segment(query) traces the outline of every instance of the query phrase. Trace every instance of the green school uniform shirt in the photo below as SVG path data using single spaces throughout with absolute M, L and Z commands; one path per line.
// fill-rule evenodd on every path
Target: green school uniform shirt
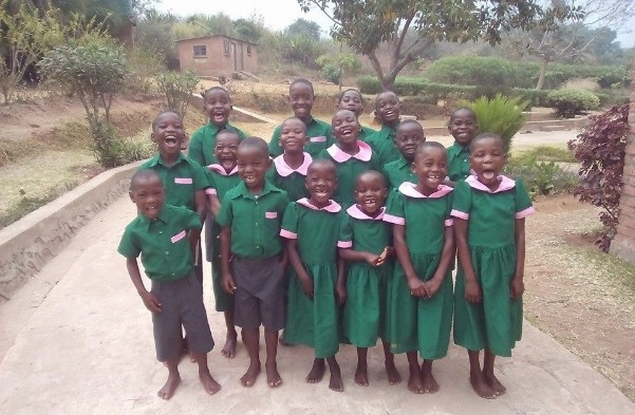
M 202 223 L 196 213 L 184 207 L 178 207 L 164 204 L 157 218 L 152 220 L 140 214 L 126 227 L 117 251 L 126 258 L 136 258 L 141 254 L 141 261 L 147 275 L 150 279 L 160 281 L 173 281 L 186 277 L 194 267 L 190 244 L 187 235 L 187 230 L 194 229 L 202 229 Z
M 210 122 L 201 127 L 192 135 L 188 149 L 188 156 L 202 166 L 206 166 L 218 163 L 218 161 L 214 155 L 214 150 L 216 143 L 216 135 L 223 130 L 229 130 L 237 133 L 241 140 L 241 141 L 247 137 L 246 133 L 228 123 L 224 127 L 220 127 Z
M 382 207 L 379 213 L 376 217 L 371 217 L 359 209 L 356 205 L 352 205 L 346 210 L 346 214 L 342 215 L 342 221 L 338 241 L 338 248 L 350 248 L 356 251 L 361 251 L 370 252 L 377 255 L 381 254 L 385 247 L 392 245 L 392 230 L 390 225 L 383 220 L 386 208 Z
M 401 155 L 394 143 L 395 134 L 396 130 L 386 125 L 382 125 L 382 127 L 379 131 L 367 138 L 366 142 L 371 146 L 373 150 L 377 155 L 380 165 L 384 165 L 390 162 L 398 159 Z
M 412 170 L 412 163 L 407 160 L 400 154 L 400 158 L 385 165 L 383 171 L 383 173 L 387 180 L 389 189 L 395 189 L 405 182 L 418 183 L 418 178 Z
M 256 196 L 252 194 L 242 181 L 234 188 L 228 191 L 222 201 L 221 208 L 216 220 L 221 227 L 231 227 L 231 253 L 244 258 L 255 259 L 268 258 L 280 253 L 282 249 L 281 241 L 279 237 L 280 227 L 284 211 L 289 202 L 287 194 L 284 190 L 279 189 L 268 182 L 265 183 L 262 193 Z
M 469 176 L 470 172 L 470 164 L 469 159 L 470 153 L 469 146 L 463 146 L 456 142 L 447 148 L 448 162 L 448 176 L 451 181 L 456 182 Z
M 304 151 L 308 153 L 313 157 L 317 156 L 321 151 L 327 148 L 335 142 L 332 135 L 331 125 L 321 120 L 314 118 L 306 125 L 306 134 L 308 141 L 304 147 Z M 278 125 L 274 131 L 269 146 L 269 152 L 274 157 L 281 155 L 283 151 L 279 141 L 281 133 L 282 126 Z
M 296 169 L 291 168 L 284 160 L 283 155 L 278 156 L 274 159 L 271 167 L 267 173 L 267 179 L 275 186 L 286 191 L 291 201 L 295 201 L 301 198 L 309 196 L 306 186 L 306 178 L 308 167 L 313 160 L 310 154 L 304 152 L 304 162 Z
M 195 200 L 195 191 L 204 190 L 209 187 L 209 179 L 206 172 L 199 164 L 180 153 L 174 165 L 170 166 L 165 165 L 159 153 L 151 159 L 140 166 L 139 170 L 151 169 L 157 172 L 161 178 L 165 189 L 165 203 L 174 206 L 184 206 L 191 210 L 196 211 Z
M 217 164 L 212 164 L 207 167 L 208 176 L 211 187 L 206 190 L 206 194 L 216 195 L 221 202 L 227 192 L 241 183 L 241 179 L 238 173 L 237 167 L 228 173 L 227 173 L 223 167 Z
M 369 137 L 377 132 L 377 130 L 371 128 L 366 126 L 361 126 L 360 129 L 358 136 L 358 139 L 367 142 L 367 141 Z

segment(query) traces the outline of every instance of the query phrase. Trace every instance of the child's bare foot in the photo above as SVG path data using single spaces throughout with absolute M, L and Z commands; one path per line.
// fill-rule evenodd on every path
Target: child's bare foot
M 423 393 L 430 394 L 438 392 L 440 388 L 437 382 L 430 371 L 422 371 L 422 377 Z
M 336 361 L 332 362 L 329 362 L 330 375 L 329 388 L 334 391 L 341 392 L 344 390 L 343 382 L 339 366 Z
M 251 362 L 250 365 L 246 372 L 240 379 L 241 384 L 246 387 L 252 387 L 255 382 L 257 378 L 261 371 L 261 366 L 259 361 L 257 364 Z
M 236 356 L 237 335 L 236 333 L 232 334 L 228 333 L 226 337 L 226 341 L 221 351 L 222 355 L 228 358 L 232 358 Z
M 180 375 L 177 373 L 174 374 L 170 373 L 166 382 L 164 386 L 158 391 L 157 395 L 161 398 L 165 400 L 169 400 L 173 395 L 175 391 L 181 380 Z
M 354 378 L 355 383 L 361 386 L 368 386 L 369 384 L 368 379 L 367 366 L 366 362 L 358 362 Z
M 204 387 L 205 391 L 210 395 L 213 395 L 218 392 L 221 388 L 220 384 L 214 379 L 208 371 L 199 372 L 199 378 Z
M 413 393 L 420 394 L 424 393 L 423 385 L 423 381 L 421 371 L 417 369 L 410 368 L 410 373 L 408 381 L 408 390 Z
M 274 362 L 266 362 L 265 365 L 267 381 L 268 386 L 272 388 L 279 386 L 282 382 L 282 379 L 277 369 L 277 362 L 273 361 Z
M 485 381 L 489 386 L 494 391 L 497 396 L 503 395 L 506 391 L 506 387 L 496 378 L 494 374 L 489 375 L 483 374 Z
M 470 382 L 472 387 L 477 394 L 482 397 L 488 399 L 494 399 L 497 395 L 493 388 L 488 385 L 482 373 L 479 372 L 475 374 L 471 373 L 470 376 Z
M 389 383 L 391 385 L 399 384 L 400 383 L 402 379 L 400 374 L 397 369 L 394 363 L 394 360 L 386 360 L 385 365 L 385 367 Z
M 325 372 L 325 363 L 323 359 L 315 359 L 312 367 L 310 373 L 306 377 L 306 383 L 317 383 L 321 381 Z

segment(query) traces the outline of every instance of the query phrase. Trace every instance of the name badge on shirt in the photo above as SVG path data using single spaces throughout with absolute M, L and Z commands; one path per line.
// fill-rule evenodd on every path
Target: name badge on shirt
M 325 136 L 316 136 L 314 137 L 310 137 L 310 142 L 315 143 L 322 143 L 327 141 L 327 137 Z
M 187 231 L 183 230 L 182 231 L 171 237 L 171 242 L 174 243 L 175 243 L 185 238 L 186 236 L 186 232 Z
M 265 212 L 265 218 L 270 219 L 276 219 L 278 217 L 278 213 L 274 211 L 270 212 Z
M 193 184 L 193 179 L 191 178 L 178 178 L 178 177 L 174 179 L 174 183 L 177 184 Z

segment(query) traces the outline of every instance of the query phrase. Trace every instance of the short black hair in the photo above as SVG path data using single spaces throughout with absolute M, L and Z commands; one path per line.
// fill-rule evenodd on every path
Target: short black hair
M 319 166 L 323 166 L 327 167 L 335 172 L 337 178 L 337 170 L 335 165 L 331 160 L 327 159 L 314 159 L 310 164 L 308 167 L 307 172 L 307 176 L 314 169 Z
M 381 182 L 384 187 L 386 187 L 386 181 L 385 176 L 381 173 L 375 170 L 366 170 L 358 175 L 355 182 L 356 187 L 358 182 L 364 175 L 372 175 L 372 176 L 380 178 Z
M 479 141 L 485 140 L 488 139 L 494 139 L 498 141 L 504 146 L 504 141 L 501 136 L 497 134 L 489 132 L 485 132 L 478 135 L 471 141 L 470 147 L 470 151 L 471 151 L 475 148 L 475 144 Z
M 451 124 L 455 117 L 458 112 L 462 111 L 466 111 L 470 113 L 475 122 L 477 121 L 477 117 L 475 112 L 472 108 L 464 106 L 456 109 L 452 112 L 448 121 L 448 124 Z
M 231 99 L 229 92 L 224 88 L 220 86 L 213 86 L 206 90 L 205 90 L 203 94 L 201 94 L 204 99 L 206 99 L 208 95 L 215 91 L 220 91 L 224 92 L 227 96 L 227 97 Z
M 424 141 L 418 145 L 415 151 L 415 159 L 422 153 L 424 153 L 427 149 L 431 149 L 433 148 L 442 150 L 447 153 L 447 151 L 444 145 L 436 141 Z
M 154 131 L 158 123 L 159 118 L 166 114 L 173 114 L 177 116 L 181 121 L 182 122 L 183 121 L 183 117 L 178 113 L 172 110 L 162 110 L 153 120 L 151 126 L 152 131 Z
M 240 140 L 241 137 L 240 136 L 236 131 L 228 129 L 221 129 L 216 135 L 216 137 L 218 137 L 222 135 L 232 135 L 236 137 Z
M 305 78 L 296 78 L 296 79 L 292 81 L 289 87 L 289 89 L 290 91 L 292 87 L 297 84 L 304 84 L 310 87 L 310 88 L 312 95 L 315 95 L 314 89 L 313 85 L 311 81 Z
M 400 127 L 410 124 L 414 124 L 418 126 L 422 131 L 423 133 L 423 127 L 417 120 L 413 119 L 406 119 L 398 123 L 395 129 L 396 131 L 399 130 Z
M 281 126 L 287 122 L 288 121 L 297 121 L 304 125 L 305 133 L 306 131 L 306 124 L 299 118 L 295 116 L 292 116 L 285 118 L 281 124 L 279 125 Z
M 136 171 L 132 177 L 130 181 L 130 186 L 128 190 L 133 191 L 139 183 L 143 181 L 147 181 L 151 179 L 158 179 L 162 183 L 161 177 L 155 170 L 149 169 L 142 169 Z
M 363 105 L 364 101 L 364 100 L 362 95 L 360 91 L 354 88 L 348 88 L 341 92 L 340 97 L 339 95 L 338 103 L 341 102 L 342 99 L 347 92 L 353 92 L 357 93 Z
M 267 143 L 264 139 L 254 136 L 250 136 L 252 137 L 248 137 L 241 141 L 238 148 L 240 150 L 241 148 L 252 147 L 259 149 L 262 153 L 268 156 L 269 154 L 269 148 Z

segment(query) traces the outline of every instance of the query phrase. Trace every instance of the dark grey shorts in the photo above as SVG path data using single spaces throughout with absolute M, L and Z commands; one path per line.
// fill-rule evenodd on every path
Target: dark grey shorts
M 234 295 L 235 315 L 235 324 L 243 328 L 250 329 L 259 328 L 261 324 L 268 330 L 277 331 L 283 328 L 285 324 L 284 291 L 284 269 L 278 255 L 267 259 L 250 259 L 234 257 L 232 261 L 232 272 L 236 287 Z
M 182 335 L 181 326 L 185 329 L 188 350 L 201 354 L 205 354 L 212 350 L 214 345 L 203 300 L 202 286 L 198 280 L 193 270 L 184 278 L 174 281 L 168 282 L 152 281 L 151 292 L 160 300 L 162 311 L 158 313 L 152 313 L 153 329 L 157 359 L 163 362 L 178 357 L 182 352 Z

